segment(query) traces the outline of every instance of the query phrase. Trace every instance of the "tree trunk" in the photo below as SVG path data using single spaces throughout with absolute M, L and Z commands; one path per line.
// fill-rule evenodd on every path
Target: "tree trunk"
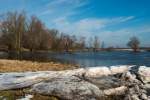
M 46 71 L 18 73 L 1 73 L 0 78 L 0 90 L 17 89 L 27 87 L 31 87 L 31 91 L 37 93 L 39 93 L 43 95 L 48 95 L 55 96 L 62 99 L 73 100 L 92 100 L 90 99 L 97 100 L 107 100 L 109 96 L 112 97 L 112 96 L 116 98 L 116 97 L 121 95 L 122 96 L 118 100 L 122 99 L 123 100 L 126 98 L 126 100 L 131 100 L 129 99 L 136 100 L 148 100 L 148 95 L 147 97 L 146 90 L 148 89 L 145 89 L 144 84 L 141 83 L 139 79 L 141 77 L 145 77 L 143 78 L 142 78 L 144 83 L 149 84 L 150 80 L 150 79 L 147 73 L 149 73 L 150 69 L 146 67 L 140 67 L 136 73 L 138 74 L 129 73 L 131 72 L 130 68 L 134 67 L 132 66 L 113 66 L 109 68 L 107 67 L 101 67 L 85 68 L 87 69 L 82 68 L 73 70 L 57 71 Z M 101 99 L 104 97 L 105 99 Z M 142 99 L 145 98 L 147 99 Z

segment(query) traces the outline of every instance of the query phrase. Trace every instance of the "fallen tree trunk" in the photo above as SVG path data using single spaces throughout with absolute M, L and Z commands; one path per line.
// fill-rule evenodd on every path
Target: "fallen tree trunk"
M 134 99 L 141 98 L 145 98 L 147 99 L 148 97 L 144 91 L 143 93 L 143 83 L 141 82 L 145 82 L 143 77 L 145 72 L 149 71 L 144 69 L 146 69 L 146 67 L 142 67 L 137 71 L 138 75 L 143 79 L 139 80 L 136 75 L 137 74 L 131 74 L 131 68 L 135 66 L 113 66 L 111 67 L 100 67 L 82 68 L 73 70 L 57 71 L 46 71 L 32 72 L 12 73 L 0 73 L 0 90 L 18 89 L 20 88 L 31 87 L 31 91 L 37 93 L 44 95 L 50 95 L 55 96 L 59 98 L 72 100 L 92 100 L 90 99 L 98 100 L 103 97 L 105 98 L 106 97 L 114 95 L 124 95 L 125 97 L 126 98 L 136 100 Z M 149 79 L 146 78 L 146 82 L 148 83 Z
M 115 72 L 111 71 L 112 70 L 106 67 L 94 67 L 92 68 L 85 68 L 87 69 L 82 68 L 74 70 L 57 71 L 45 71 L 31 72 L 13 73 L 14 72 L 10 73 L 0 73 L 0 90 L 15 89 L 20 88 L 27 87 L 40 82 L 45 80 L 49 80 L 62 77 L 71 76 L 80 76 L 84 75 L 85 78 L 94 77 L 98 77 L 110 75 L 114 73 Z M 120 70 L 122 68 L 124 69 L 121 71 L 119 70 L 118 72 L 116 70 L 115 73 L 121 73 L 124 71 L 124 72 L 128 70 L 131 66 L 122 66 L 121 68 L 120 66 Z M 119 67 L 117 68 L 119 69 Z

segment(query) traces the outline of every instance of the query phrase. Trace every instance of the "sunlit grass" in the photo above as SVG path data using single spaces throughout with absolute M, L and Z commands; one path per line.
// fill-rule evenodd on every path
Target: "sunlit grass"
M 65 64 L 50 62 L 45 62 L 47 63 L 42 62 L 38 62 L 26 61 L 10 60 L 0 60 L 0 72 L 18 72 L 33 71 L 42 71 L 57 70 L 55 71 L 59 70 L 72 69 L 79 67 L 77 65 Z

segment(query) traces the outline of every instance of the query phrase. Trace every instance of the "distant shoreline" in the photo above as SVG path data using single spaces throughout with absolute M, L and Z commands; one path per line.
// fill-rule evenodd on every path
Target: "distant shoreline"
M 108 51 L 131 51 L 132 53 L 133 49 L 129 48 L 119 48 L 109 47 L 107 48 L 97 48 L 95 51 L 91 48 L 87 48 L 80 50 L 69 50 L 67 51 L 63 50 L 65 51 L 61 51 L 57 50 L 59 51 L 55 50 L 57 51 L 45 50 L 36 50 L 32 53 L 37 52 L 55 52 L 53 53 L 58 52 L 62 53 L 65 52 L 69 52 L 67 53 L 76 52 L 95 52 Z M 150 47 L 142 47 L 137 50 L 139 51 L 148 51 L 149 52 L 150 51 Z M 18 52 L 16 51 L 11 51 L 4 48 L 0 48 L 0 52 Z M 26 49 L 24 50 L 24 49 L 20 51 L 22 52 L 31 52 L 31 51 Z

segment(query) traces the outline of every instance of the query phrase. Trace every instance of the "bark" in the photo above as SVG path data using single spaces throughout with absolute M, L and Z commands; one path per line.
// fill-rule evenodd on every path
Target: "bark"
M 44 95 L 50 95 L 55 96 L 62 99 L 75 100 L 98 100 L 104 98 L 106 98 L 104 100 L 109 97 L 114 96 L 118 96 L 122 95 L 122 100 L 127 99 L 135 100 L 137 99 L 141 99 L 145 100 L 148 99 L 147 91 L 145 90 L 149 89 L 149 81 L 150 83 L 149 73 L 150 69 L 146 67 L 142 66 L 137 70 L 137 74 L 133 74 L 133 70 L 130 69 L 134 66 L 113 66 L 109 68 L 105 67 L 104 67 L 82 68 L 73 70 L 57 71 L 46 71 L 32 72 L 12 73 L 1 73 L 0 76 L 0 90 L 18 89 L 21 88 L 27 87 L 31 87 L 31 91 L 37 93 Z M 138 77 L 136 76 L 139 75 Z

